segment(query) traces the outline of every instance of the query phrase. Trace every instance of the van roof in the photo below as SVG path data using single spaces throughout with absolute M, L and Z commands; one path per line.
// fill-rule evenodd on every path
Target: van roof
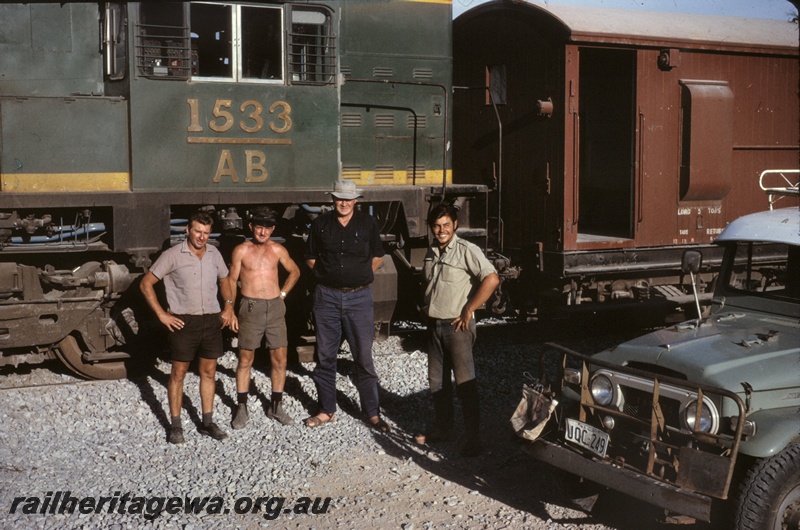
M 465 12 L 456 19 L 467 18 L 494 10 L 511 10 L 545 13 L 552 18 L 551 24 L 560 26 L 566 31 L 571 42 L 588 42 L 630 44 L 695 49 L 727 49 L 740 51 L 785 53 L 798 55 L 798 24 L 788 20 L 775 20 L 700 14 L 679 13 L 556 4 L 549 3 L 545 0 L 495 0 L 477 6 Z

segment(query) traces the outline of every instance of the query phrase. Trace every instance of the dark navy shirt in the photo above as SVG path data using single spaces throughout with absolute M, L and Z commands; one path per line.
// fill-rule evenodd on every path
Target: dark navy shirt
M 372 216 L 355 209 L 352 217 L 346 227 L 340 224 L 335 211 L 326 212 L 318 217 L 312 222 L 305 255 L 305 259 L 316 260 L 313 271 L 318 283 L 332 288 L 351 288 L 363 286 L 373 282 L 372 259 L 376 257 L 383 257 L 385 253 L 382 246 L 378 224 Z

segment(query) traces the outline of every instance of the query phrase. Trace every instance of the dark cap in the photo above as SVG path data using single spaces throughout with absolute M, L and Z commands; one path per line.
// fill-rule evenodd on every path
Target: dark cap
M 255 226 L 274 227 L 276 224 L 276 213 L 267 207 L 257 207 L 252 213 L 249 222 Z

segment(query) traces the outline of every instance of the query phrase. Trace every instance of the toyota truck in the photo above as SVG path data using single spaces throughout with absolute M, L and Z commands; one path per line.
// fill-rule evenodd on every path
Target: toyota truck
M 697 301 L 697 318 L 661 329 L 589 357 L 554 343 L 542 359 L 539 378 L 557 405 L 540 436 L 524 446 L 533 457 L 597 485 L 605 492 L 621 492 L 664 509 L 667 522 L 706 521 L 728 530 L 800 529 L 800 211 L 796 206 L 748 215 L 731 222 L 715 241 L 724 248 L 723 264 L 715 283 L 710 307 L 703 311 Z M 681 267 L 691 285 L 702 268 L 702 253 L 691 249 L 684 254 Z

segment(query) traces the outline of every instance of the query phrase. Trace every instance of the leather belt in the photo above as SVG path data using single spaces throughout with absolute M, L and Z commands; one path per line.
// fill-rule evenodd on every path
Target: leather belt
M 325 286 L 330 289 L 343 293 L 350 293 L 362 290 L 370 286 L 368 285 L 369 284 L 351 288 L 349 287 L 335 287 Z

